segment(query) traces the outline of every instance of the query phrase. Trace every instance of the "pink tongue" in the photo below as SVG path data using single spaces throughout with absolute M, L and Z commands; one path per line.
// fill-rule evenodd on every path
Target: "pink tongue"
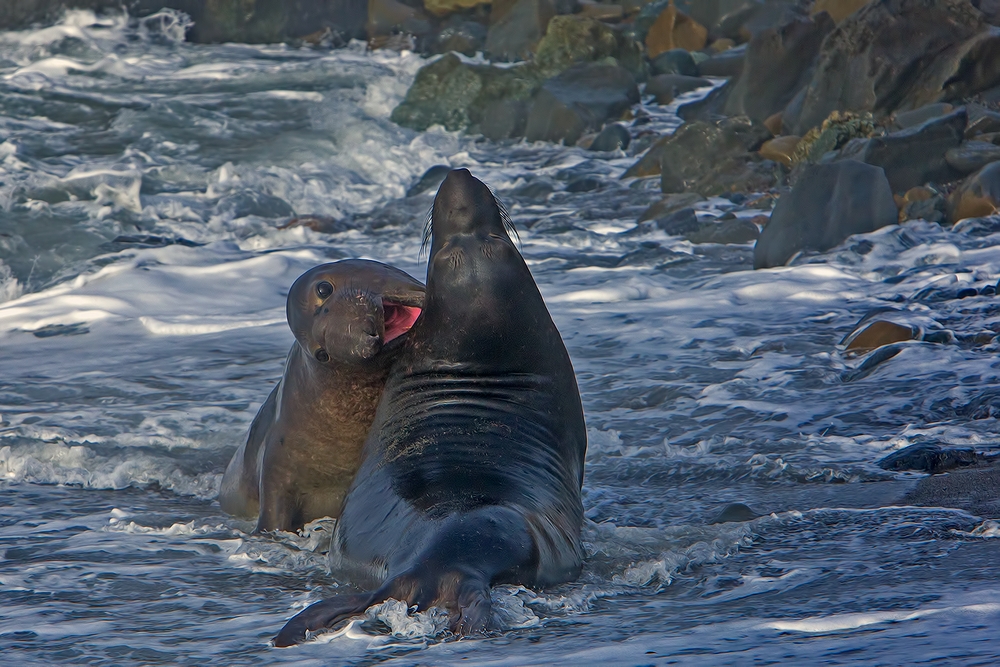
M 421 308 L 409 306 L 383 301 L 384 313 L 384 342 L 386 343 L 406 333 L 412 326 L 421 313 Z

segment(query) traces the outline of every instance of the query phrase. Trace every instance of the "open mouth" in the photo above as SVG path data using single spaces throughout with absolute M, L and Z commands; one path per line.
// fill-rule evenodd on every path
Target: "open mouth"
M 406 333 L 413 325 L 421 313 L 421 308 L 383 300 L 384 318 L 384 342 L 387 343 L 396 338 Z

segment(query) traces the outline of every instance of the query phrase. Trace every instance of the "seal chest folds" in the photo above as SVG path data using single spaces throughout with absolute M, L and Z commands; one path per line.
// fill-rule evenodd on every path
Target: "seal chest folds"
M 402 340 L 420 314 L 424 294 L 423 285 L 398 269 L 368 260 L 346 260 L 315 267 L 298 278 L 290 289 L 286 306 L 287 320 L 296 340 L 288 355 L 283 376 L 253 420 L 247 441 L 235 452 L 222 481 L 219 498 L 223 511 L 238 516 L 258 519 L 256 531 L 297 530 L 310 521 L 324 516 L 339 517 L 342 502 L 361 460 L 361 451 L 392 363 L 400 352 Z
M 279 647 L 303 640 L 306 631 L 328 627 L 390 597 L 424 608 L 435 605 L 449 609 L 453 631 L 463 634 L 484 630 L 490 614 L 490 586 L 502 582 L 542 587 L 574 579 L 581 569 L 582 485 L 586 432 L 579 393 L 570 358 L 527 267 L 508 235 L 506 214 L 487 187 L 464 169 L 450 172 L 438 192 L 431 217 L 431 245 L 424 310 L 401 346 L 400 356 L 393 365 L 362 453 L 362 464 L 349 491 L 334 536 L 331 554 L 333 570 L 375 581 L 374 592 L 338 596 L 316 603 L 290 620 L 274 640 Z

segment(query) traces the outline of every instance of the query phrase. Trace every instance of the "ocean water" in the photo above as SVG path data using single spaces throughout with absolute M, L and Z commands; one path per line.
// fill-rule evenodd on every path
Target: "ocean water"
M 874 462 L 909 443 L 930 442 L 971 446 L 986 457 L 998 451 L 1000 296 L 956 297 L 962 288 L 995 285 L 1000 274 L 1000 219 L 987 217 L 947 229 L 921 220 L 881 230 L 780 269 L 751 271 L 752 245 L 700 245 L 634 226 L 639 214 L 659 196 L 657 179 L 620 180 L 636 152 L 603 154 L 554 145 L 491 142 L 437 129 L 417 134 L 388 120 L 424 59 L 406 52 L 183 44 L 184 15 L 167 12 L 140 21 L 73 12 L 52 28 L 0 34 L 0 645 L 4 664 L 438 664 L 926 664 L 996 664 L 1000 659 L 1000 523 L 957 508 L 907 506 L 903 499 L 921 475 L 883 471 Z M 493 187 L 510 209 L 528 262 L 575 362 L 590 438 L 585 488 L 587 566 L 580 581 L 543 591 L 498 587 L 490 636 L 455 641 L 438 611 L 415 614 L 390 601 L 341 629 L 294 648 L 272 649 L 267 641 L 296 611 L 347 584 L 330 578 L 324 561 L 332 522 L 314 521 L 302 535 L 252 536 L 252 524 L 225 517 L 214 500 L 225 465 L 275 381 L 292 338 L 284 321 L 284 297 L 295 276 L 318 263 L 351 256 L 386 261 L 422 278 L 421 229 L 434 192 L 404 196 L 427 167 L 466 167 Z M 918 326 L 939 342 L 900 343 L 897 354 L 848 357 L 840 343 L 862 317 L 883 308 L 883 317 Z M 700 219 L 767 214 L 767 210 L 716 199 L 698 204 Z M 633 127 L 633 135 L 677 126 L 674 108 L 649 105 L 650 123 Z M 747 523 L 711 523 L 732 502 L 746 503 L 762 516 Z M 312 216 L 315 228 L 287 223 L 295 216 Z

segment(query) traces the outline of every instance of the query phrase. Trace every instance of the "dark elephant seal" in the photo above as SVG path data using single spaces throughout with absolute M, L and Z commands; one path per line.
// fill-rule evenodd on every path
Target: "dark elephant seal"
M 392 369 L 364 449 L 362 465 L 349 492 L 334 534 L 331 557 L 334 570 L 382 581 L 373 592 L 338 596 L 318 602 L 291 619 L 273 640 L 278 647 L 302 641 L 307 631 L 328 627 L 385 599 L 396 598 L 421 609 L 436 605 L 450 610 L 452 631 L 465 635 L 484 629 L 490 613 L 490 585 L 500 583 L 546 586 L 575 579 L 581 570 L 582 483 L 587 434 L 578 388 L 568 353 L 526 265 L 505 230 L 506 215 L 487 187 L 463 169 L 450 172 L 437 194 L 431 216 L 432 240 L 424 311 L 411 330 Z
M 297 530 L 310 521 L 325 516 L 339 516 L 343 500 L 361 461 L 361 452 L 393 360 L 398 356 L 403 338 L 420 313 L 425 292 L 420 282 L 394 267 L 367 260 L 346 260 L 315 267 L 298 278 L 289 291 L 286 309 L 288 322 L 296 340 L 289 352 L 283 376 L 253 420 L 246 443 L 234 454 L 223 478 L 218 499 L 223 510 L 231 515 L 258 519 L 256 531 Z

